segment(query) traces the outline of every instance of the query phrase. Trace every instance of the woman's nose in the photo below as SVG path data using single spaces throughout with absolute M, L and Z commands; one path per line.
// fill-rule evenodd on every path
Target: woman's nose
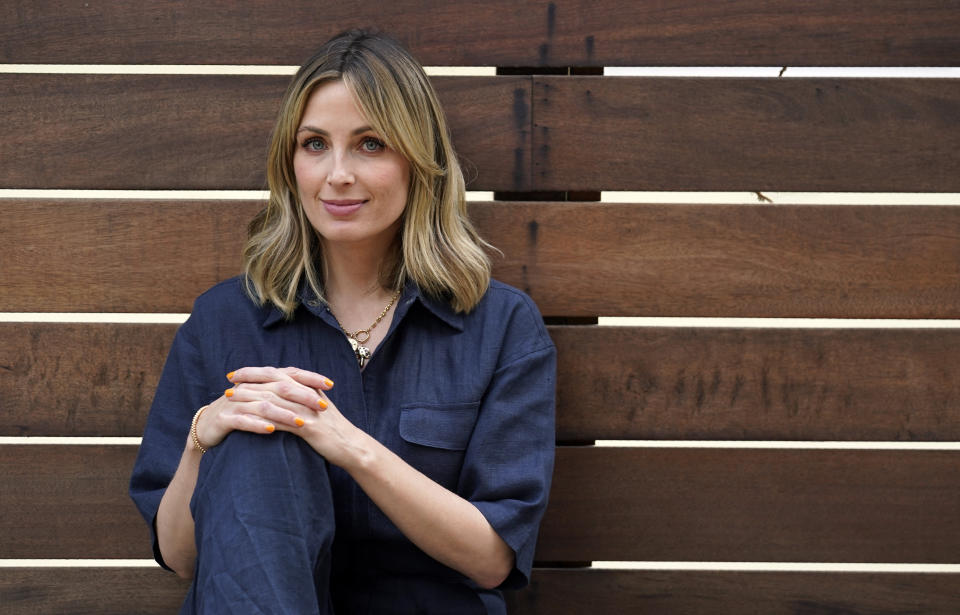
M 327 176 L 327 183 L 333 185 L 339 184 L 346 185 L 354 183 L 355 179 L 352 167 L 347 155 L 342 153 L 337 153 L 330 157 L 331 163 Z

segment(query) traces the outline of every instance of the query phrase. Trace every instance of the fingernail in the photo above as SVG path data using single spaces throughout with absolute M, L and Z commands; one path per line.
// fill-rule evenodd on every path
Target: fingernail
M 227 389 L 224 394 L 228 398 L 233 396 L 234 394 L 234 389 L 232 388 L 228 389 Z
M 305 423 L 303 419 L 299 417 L 296 417 L 295 419 L 295 423 L 298 427 L 302 427 Z
M 328 406 L 327 402 L 326 402 L 321 398 L 317 401 L 318 407 L 319 405 L 321 409 L 326 409 Z
M 226 379 L 231 380 L 235 373 L 235 371 L 231 371 L 226 375 Z
M 329 387 L 333 387 L 334 383 L 333 381 L 329 379 L 325 379 L 324 382 L 325 386 Z
M 275 426 L 271 424 L 268 424 L 265 428 L 266 432 L 269 433 L 273 433 L 275 430 Z

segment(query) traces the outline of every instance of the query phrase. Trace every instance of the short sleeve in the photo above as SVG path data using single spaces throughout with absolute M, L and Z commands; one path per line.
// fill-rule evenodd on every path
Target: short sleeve
M 516 590 L 529 582 L 540 521 L 546 508 L 552 475 L 555 444 L 555 399 L 556 351 L 537 312 L 535 322 L 518 322 L 506 336 L 523 342 L 523 346 L 511 349 L 502 365 L 498 366 L 482 403 L 476 425 L 465 455 L 459 492 L 476 506 L 515 554 L 515 567 L 501 587 Z
M 155 559 L 160 565 L 169 570 L 160 554 L 155 528 L 155 519 L 160 502 L 179 464 L 194 412 L 216 397 L 205 391 L 202 382 L 201 359 L 192 333 L 197 321 L 192 317 L 178 330 L 165 363 L 149 414 L 142 441 L 131 477 L 129 489 L 131 497 L 150 528 Z

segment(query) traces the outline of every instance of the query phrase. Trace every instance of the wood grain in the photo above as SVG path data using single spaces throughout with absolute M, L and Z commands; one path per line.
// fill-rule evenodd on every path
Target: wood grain
M 677 449 L 571 447 L 558 449 L 550 504 L 541 528 L 536 559 L 549 562 L 590 560 L 844 562 L 901 562 L 956 563 L 960 528 L 960 451 Z
M 734 572 L 636 571 L 581 569 L 566 570 L 546 568 L 534 570 L 530 587 L 521 591 L 505 593 L 511 615 L 556 615 L 584 613 L 658 615 L 796 615 L 800 613 L 869 613 L 873 615 L 901 615 L 906 612 L 928 615 L 955 615 L 960 599 L 960 580 L 956 574 L 903 574 Z M 0 576 L 0 601 L 9 615 L 34 615 L 40 613 L 97 613 L 101 615 L 165 615 L 177 611 L 187 588 L 187 583 L 158 568 L 54 568 L 6 568 Z
M 960 537 L 960 454 L 955 451 L 785 450 L 676 449 L 561 447 L 558 451 L 550 506 L 541 528 L 538 561 L 631 560 L 956 563 Z M 127 496 L 127 482 L 136 447 L 97 445 L 6 445 L 0 448 L 0 461 L 5 470 L 0 477 L 0 551 L 6 558 L 151 558 L 147 529 Z
M 520 202 L 473 203 L 470 210 L 480 232 L 503 251 L 494 257 L 494 276 L 531 294 L 545 316 L 705 316 L 887 318 L 960 318 L 960 208 L 930 206 L 751 206 Z M 238 274 L 245 225 L 261 204 L 253 201 L 169 201 L 27 200 L 0 200 L 0 260 L 4 268 L 4 292 L 0 297 L 0 310 L 14 311 L 189 312 L 193 299 L 216 281 Z
M 865 615 L 902 615 L 906 613 L 921 613 L 925 615 L 954 615 L 960 603 L 957 574 L 903 574 L 736 572 L 719 572 L 536 569 L 533 574 L 530 587 L 524 591 L 507 593 L 509 612 L 516 615 L 594 613 L 644 615 L 798 615 L 828 614 Z
M 83 613 L 96 613 L 100 615 L 167 615 L 178 612 L 190 583 L 160 568 L 76 568 L 68 567 L 24 568 L 5 568 L 0 574 L 0 602 L 8 615 L 35 615 L 39 613 L 54 613 L 66 615 L 79 615 Z
M 919 191 L 960 191 L 960 130 L 955 119 L 960 116 L 960 79 L 777 79 L 537 77 L 534 86 L 534 185 L 541 190 Z
M 576 442 L 599 439 L 654 439 L 960 441 L 960 421 L 955 410 L 960 400 L 960 366 L 952 359 L 960 342 L 960 329 L 798 329 L 667 328 L 551 326 L 549 331 L 558 348 L 557 441 Z M 144 324 L 0 323 L 0 436 L 140 436 L 175 325 Z
M 960 63 L 960 5 L 953 0 L 883 0 L 846 2 L 771 0 L 702 1 L 678 3 L 566 0 L 517 3 L 501 0 L 479 3 L 450 3 L 437 0 L 399 0 L 389 3 L 342 2 L 333 4 L 304 0 L 279 4 L 263 0 L 245 2 L 242 8 L 227 0 L 183 4 L 163 0 L 84 3 L 45 0 L 38 2 L 6 2 L 0 10 L 0 62 L 27 63 L 298 64 L 326 39 L 348 27 L 375 26 L 394 34 L 427 65 L 562 66 L 734 65 L 819 66 L 866 66 L 881 65 L 954 66 Z M 296 24 L 297 36 L 291 36 L 291 24 Z
M 454 139 L 474 189 L 508 191 L 546 190 L 959 191 L 960 133 L 954 119 L 960 115 L 960 79 L 697 79 L 566 77 L 520 77 L 436 77 L 438 91 L 450 117 Z M 273 118 L 285 78 L 256 76 L 0 75 L 0 132 L 7 137 L 0 144 L 0 157 L 11 162 L 0 167 L 0 188 L 220 189 L 262 189 L 266 147 Z M 53 147 L 69 129 L 71 147 Z
M 0 188 L 122 189 L 264 189 L 267 148 L 278 105 L 289 78 L 273 76 L 108 75 L 0 74 L 0 133 L 5 137 L 0 143 Z M 434 81 L 472 190 L 526 190 L 529 177 L 529 132 L 530 78 L 519 77 L 435 77 Z

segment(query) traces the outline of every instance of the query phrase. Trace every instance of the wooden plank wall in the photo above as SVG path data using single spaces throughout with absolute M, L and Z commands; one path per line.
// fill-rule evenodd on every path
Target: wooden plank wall
M 0 5 L 0 272 L 0 604 L 7 613 L 167 613 L 176 610 L 185 585 L 159 569 L 125 563 L 150 557 L 146 531 L 125 492 L 136 446 L 91 438 L 139 436 L 175 325 L 150 314 L 188 312 L 192 299 L 212 283 L 237 273 L 245 222 L 262 205 L 258 199 L 146 194 L 145 190 L 261 190 L 266 140 L 286 76 L 232 73 L 237 65 L 296 65 L 328 36 L 353 25 L 383 26 L 430 66 L 501 66 L 498 76 L 435 77 L 474 190 L 494 191 L 499 200 L 470 203 L 481 233 L 502 249 L 496 276 L 531 293 L 546 316 L 559 351 L 557 469 L 531 588 L 510 596 L 513 613 L 795 614 L 800 613 L 957 613 L 960 609 L 960 367 L 954 357 L 960 333 L 960 205 L 838 204 L 825 194 L 819 205 L 586 202 L 601 191 L 960 192 L 960 78 L 609 77 L 603 66 L 777 66 L 960 67 L 960 1 L 950 0 L 658 2 L 586 1 L 458 3 L 402 0 L 393 3 L 125 0 L 110 3 L 43 0 Z M 672 325 L 596 326 L 595 317 L 881 318 L 872 327 L 744 326 L 725 320 Z M 103 65 L 226 65 L 207 74 L 137 74 Z M 85 313 L 138 313 L 138 323 L 88 322 Z M 63 311 L 66 323 L 16 315 Z M 86 72 L 14 65 L 83 64 Z M 935 319 L 895 329 L 887 319 Z M 637 441 L 633 446 L 597 446 L 595 440 Z M 85 567 L 56 562 L 79 557 Z

